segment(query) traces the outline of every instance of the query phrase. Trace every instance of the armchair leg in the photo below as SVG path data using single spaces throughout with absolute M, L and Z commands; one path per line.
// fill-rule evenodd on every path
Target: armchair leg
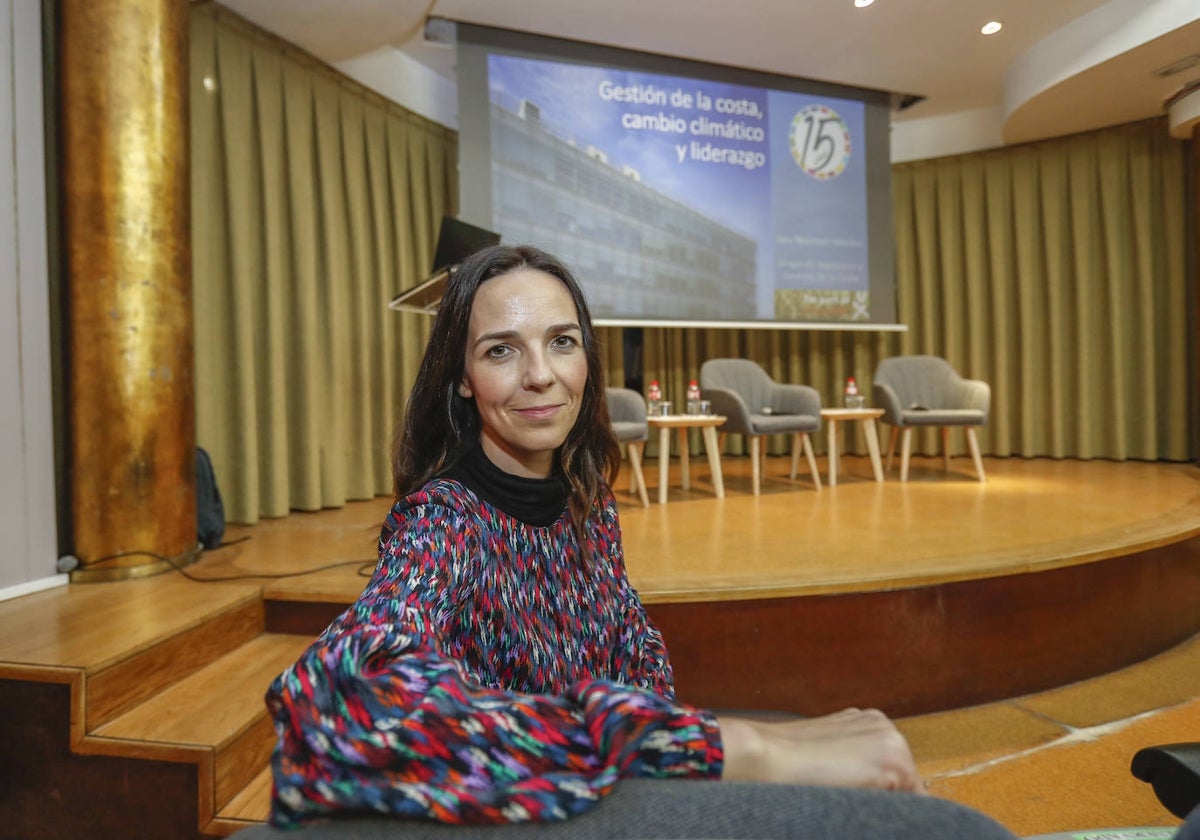
M 810 436 L 807 432 L 796 432 L 793 437 L 791 459 L 791 469 L 790 478 L 794 479 L 797 477 L 800 453 L 802 448 L 806 457 L 815 486 L 818 491 L 822 487 Z
M 908 426 L 903 429 L 901 444 L 901 457 L 900 478 L 901 482 L 907 482 L 909 468 L 911 449 L 911 442 L 913 427 Z
M 966 426 L 965 430 L 967 437 L 968 445 L 972 456 L 979 481 L 985 482 L 986 480 L 983 464 L 974 426 Z
M 897 438 L 899 437 L 900 430 L 900 426 L 891 426 L 890 431 L 886 465 L 885 470 L 890 472 L 896 447 Z
M 717 434 L 714 428 L 710 426 L 702 429 L 702 436 L 716 496 L 721 499 L 725 498 L 720 449 L 717 444 Z
M 950 469 L 950 462 L 951 458 L 949 436 L 950 432 L 949 427 L 944 426 L 940 428 L 942 454 L 943 456 L 944 470 L 948 472 Z
M 750 436 L 749 440 L 750 444 L 750 454 L 752 469 L 752 482 L 753 494 L 756 496 L 760 495 L 761 473 L 762 467 L 760 454 L 761 446 L 761 436 Z
M 821 490 L 822 486 L 812 445 L 809 433 L 802 433 L 803 448 L 807 459 L 816 490 Z
M 644 507 L 650 507 L 642 466 L 642 451 L 646 442 L 632 441 L 628 443 L 627 450 L 631 468 L 632 483 Z

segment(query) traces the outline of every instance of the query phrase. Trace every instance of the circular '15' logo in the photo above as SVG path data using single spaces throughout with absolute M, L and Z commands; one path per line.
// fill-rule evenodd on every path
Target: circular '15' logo
M 801 109 L 793 118 L 789 133 L 789 142 L 793 158 L 798 166 L 810 177 L 820 180 L 826 180 L 839 176 L 846 167 L 851 157 L 851 142 L 850 133 L 845 123 L 836 111 L 824 104 L 812 104 Z

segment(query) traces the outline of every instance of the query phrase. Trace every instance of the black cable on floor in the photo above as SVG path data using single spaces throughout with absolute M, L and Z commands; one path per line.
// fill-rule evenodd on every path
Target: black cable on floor
M 109 555 L 79 566 L 82 569 L 91 568 L 105 562 L 132 556 L 145 556 L 167 564 L 186 579 L 199 583 L 226 582 L 254 579 L 269 579 L 273 580 L 298 577 L 352 565 L 358 565 L 357 576 L 370 577 L 376 564 L 374 560 L 354 560 L 332 563 L 302 571 L 286 573 L 247 573 L 236 575 L 211 576 L 199 577 L 194 575 L 174 558 L 146 550 L 130 550 Z M 221 544 L 212 550 L 216 550 L 250 539 L 247 537 Z

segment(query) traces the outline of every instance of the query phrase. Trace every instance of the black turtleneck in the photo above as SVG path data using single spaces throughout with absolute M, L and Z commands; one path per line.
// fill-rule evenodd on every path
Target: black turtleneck
M 503 471 L 489 460 L 480 445 L 476 444 L 465 451 L 461 459 L 445 472 L 445 476 L 459 481 L 485 501 L 513 517 L 533 526 L 548 526 L 556 521 L 567 506 L 568 486 L 564 478 L 556 473 L 545 479 L 527 478 L 513 475 Z

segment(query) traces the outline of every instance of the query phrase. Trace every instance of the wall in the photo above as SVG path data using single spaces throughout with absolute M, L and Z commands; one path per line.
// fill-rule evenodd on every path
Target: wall
M 892 164 L 961 154 L 1003 146 L 1001 107 L 986 108 L 918 119 L 900 120 L 893 119 L 891 127 L 891 160 Z
M 55 512 L 49 316 L 42 102 L 41 4 L 22 0 L 0 0 L 0 599 L 65 582 L 65 576 L 56 574 L 57 545 Z
M 333 65 L 336 69 L 385 97 L 441 125 L 457 129 L 457 84 L 438 74 L 400 50 L 390 47 L 384 47 L 371 53 Z

